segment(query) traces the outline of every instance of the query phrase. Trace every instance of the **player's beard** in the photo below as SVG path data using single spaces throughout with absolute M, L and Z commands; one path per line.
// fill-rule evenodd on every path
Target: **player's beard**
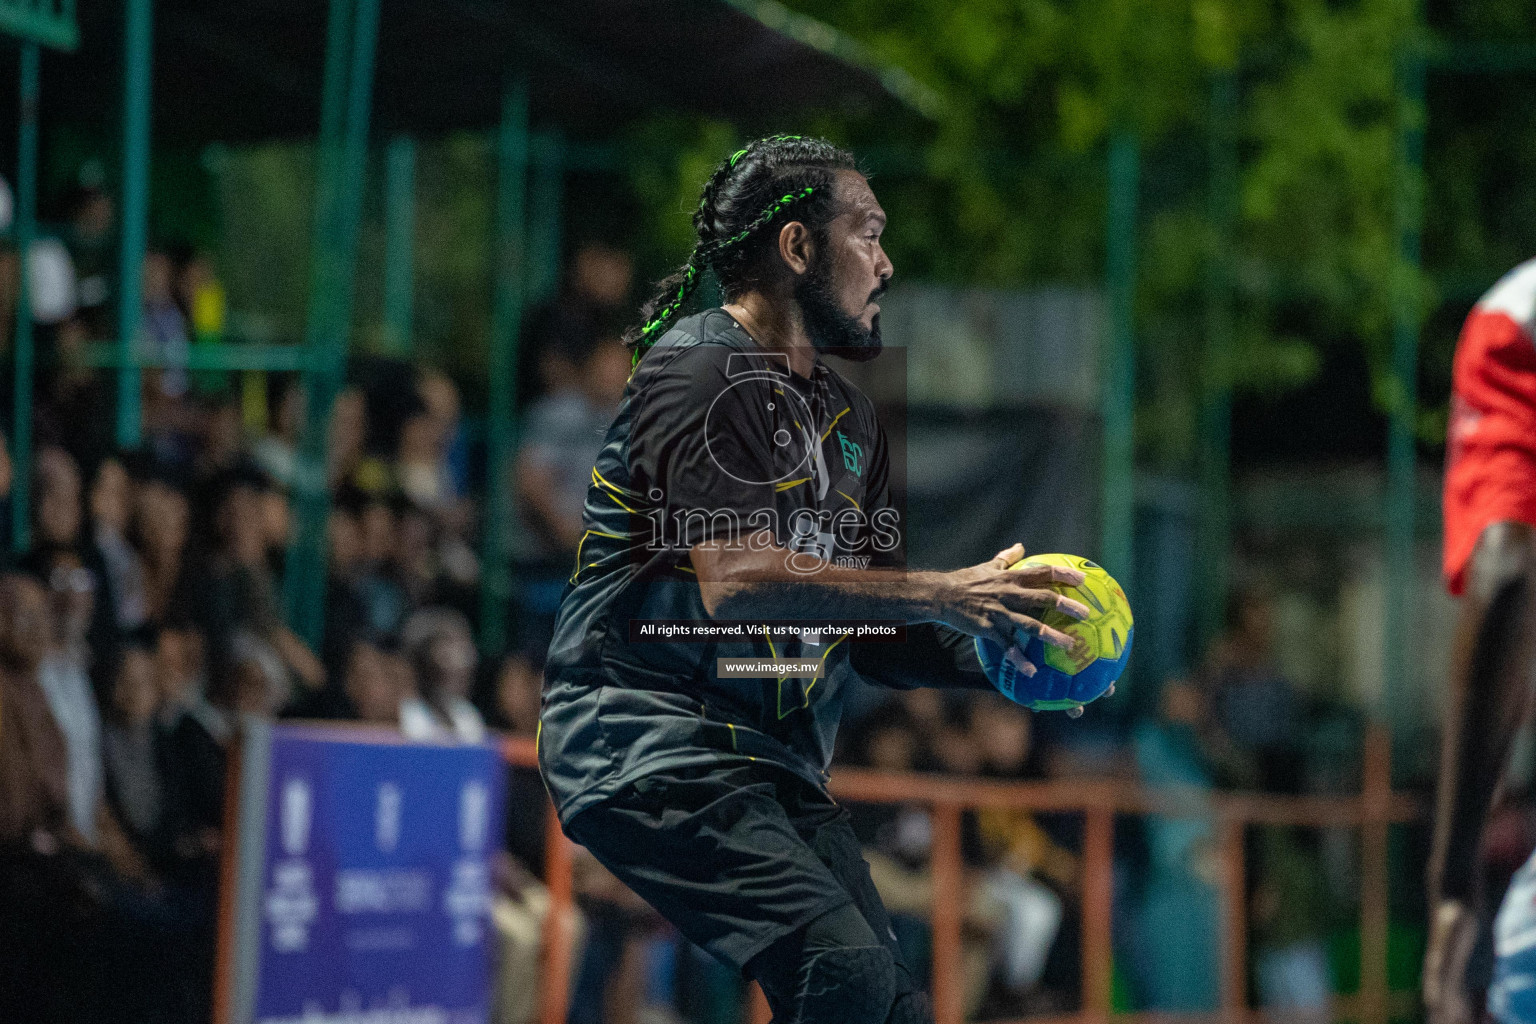
M 865 327 L 858 317 L 849 314 L 843 309 L 833 288 L 829 246 L 823 244 L 816 247 L 816 255 L 809 273 L 796 285 L 795 296 L 801 307 L 803 319 L 813 347 L 819 352 L 838 356 L 853 362 L 870 361 L 880 354 L 882 346 L 878 313 L 874 315 L 871 327 Z M 867 300 L 872 302 L 887 289 L 883 281 Z

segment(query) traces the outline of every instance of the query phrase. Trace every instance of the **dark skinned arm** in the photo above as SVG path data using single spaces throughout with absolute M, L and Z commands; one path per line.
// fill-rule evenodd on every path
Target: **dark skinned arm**
M 979 565 L 949 572 L 841 568 L 808 561 L 808 556 L 778 546 L 765 530 L 734 546 L 710 540 L 689 549 L 705 608 L 712 618 L 894 619 L 909 623 L 938 622 L 964 634 L 985 636 L 1007 647 L 1035 635 L 1056 646 L 1070 648 L 1075 641 L 1032 616 L 1053 608 L 1079 619 L 1088 616 L 1087 607 L 1045 588 L 1052 583 L 1079 584 L 1083 575 L 1065 567 L 1046 566 L 1006 572 L 1005 568 L 1023 557 L 1023 546 L 1017 544 Z
M 1536 528 L 1503 521 L 1490 526 L 1481 534 L 1468 574 L 1468 588 L 1458 617 L 1443 730 L 1442 757 L 1429 876 L 1430 930 L 1424 970 L 1424 996 L 1431 1024 L 1467 1024 L 1479 1011 L 1480 998 L 1468 990 L 1465 978 L 1467 963 L 1475 943 L 1484 899 L 1478 854 L 1485 823 L 1508 782 L 1504 777 L 1514 736 L 1530 711 L 1529 681 L 1533 661 L 1532 590 L 1536 577 Z

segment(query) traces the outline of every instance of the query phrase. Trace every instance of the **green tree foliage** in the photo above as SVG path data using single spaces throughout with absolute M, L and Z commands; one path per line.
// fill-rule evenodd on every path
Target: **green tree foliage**
M 792 0 L 791 6 L 839 27 L 943 96 L 944 110 L 937 123 L 825 118 L 818 127 L 866 152 L 878 173 L 877 189 L 893 217 L 889 243 L 900 272 L 911 278 L 1000 287 L 1054 281 L 1096 284 L 1104 266 L 1105 142 L 1116 129 L 1136 132 L 1144 147 L 1138 301 L 1140 437 L 1143 456 L 1167 466 L 1192 458 L 1200 387 L 1224 383 L 1273 395 L 1312 378 L 1328 345 L 1363 345 L 1378 379 L 1387 373 L 1393 279 L 1401 273 L 1395 230 L 1399 110 L 1395 90 L 1399 55 L 1417 40 L 1414 0 L 966 0 Z M 729 140 L 709 131 L 681 138 L 672 179 L 652 167 L 643 186 L 669 199 L 658 206 L 657 238 L 687 228 L 674 211 Z M 1227 185 L 1210 179 L 1211 83 L 1224 72 L 1236 75 L 1236 180 Z M 1235 288 L 1236 330 L 1228 359 L 1214 360 L 1206 348 L 1204 285 L 1215 264 Z M 1232 189 L 1229 247 L 1211 216 L 1213 187 Z

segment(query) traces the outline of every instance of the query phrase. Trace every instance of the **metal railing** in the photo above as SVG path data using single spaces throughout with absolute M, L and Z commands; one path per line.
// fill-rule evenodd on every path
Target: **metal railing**
M 1385 1024 L 1390 1014 L 1412 1008 L 1399 1006 L 1388 988 L 1388 827 L 1418 818 L 1423 810 L 1416 798 L 1390 790 L 1390 745 L 1385 730 L 1372 728 L 1366 735 L 1362 790 L 1358 795 L 1290 797 L 1202 790 L 1154 789 L 1106 781 L 1017 783 L 841 768 L 832 779 L 831 792 L 845 802 L 924 804 L 932 811 L 932 991 L 936 1024 L 962 1024 L 964 1016 L 960 958 L 963 898 L 961 818 L 965 810 L 996 808 L 1084 815 L 1081 895 L 1082 1008 L 1074 1014 L 1029 1018 L 1031 1024 L 1102 1024 L 1112 1018 L 1131 1024 L 1167 1024 L 1283 1018 L 1288 1014 L 1254 1009 L 1248 1005 L 1248 919 L 1244 841 L 1249 826 L 1358 827 L 1362 833 L 1359 995 L 1335 998 L 1332 1016 L 1373 1024 Z M 1120 814 L 1212 820 L 1219 841 L 1221 924 L 1220 1002 L 1217 1010 L 1205 1013 L 1113 1013 L 1111 995 L 1114 825 Z M 546 816 L 546 880 L 552 902 L 544 933 L 545 956 L 540 997 L 540 1024 L 564 1024 L 572 970 L 570 936 L 573 928 L 572 843 L 563 836 L 553 813 Z M 536 766 L 534 743 L 525 739 L 509 739 L 502 749 L 511 765 Z M 766 1022 L 767 1006 L 757 994 L 753 1017 Z
M 72 51 L 78 46 L 79 34 L 76 19 L 75 0 L 0 0 L 0 32 L 24 40 L 61 50 Z

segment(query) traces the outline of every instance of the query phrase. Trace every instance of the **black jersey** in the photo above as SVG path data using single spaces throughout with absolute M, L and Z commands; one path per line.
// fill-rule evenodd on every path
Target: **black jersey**
M 886 439 L 870 399 L 819 359 L 809 379 L 791 372 L 786 357 L 763 349 L 722 309 L 683 318 L 647 352 L 630 381 L 592 473 L 575 569 L 562 598 L 547 662 L 540 735 L 540 765 L 563 820 L 645 773 L 688 765 L 768 759 L 821 786 L 832 752 L 852 644 L 828 637 L 821 643 L 763 638 L 709 642 L 631 642 L 631 622 L 708 619 L 688 553 L 695 544 L 771 531 L 779 545 L 802 554 L 807 565 L 888 566 L 898 562 L 902 524 L 891 500 Z M 824 674 L 813 678 L 718 678 L 718 657 L 821 658 Z

